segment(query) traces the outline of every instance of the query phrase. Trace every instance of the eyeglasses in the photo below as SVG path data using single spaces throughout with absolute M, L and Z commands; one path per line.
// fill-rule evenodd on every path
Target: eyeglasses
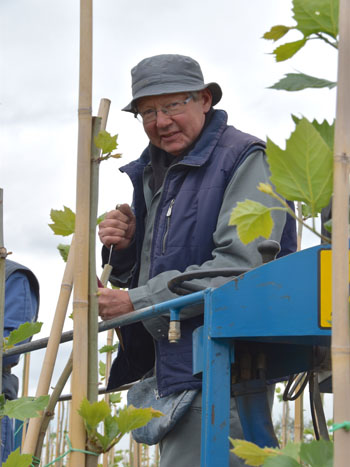
M 139 119 L 140 116 L 144 124 L 149 124 L 157 119 L 157 114 L 160 110 L 164 114 L 170 117 L 178 115 L 184 112 L 186 104 L 194 97 L 190 96 L 183 101 L 175 101 L 168 104 L 162 107 L 158 110 L 154 109 L 148 109 L 143 112 L 139 112 L 139 114 L 135 114 L 135 117 Z

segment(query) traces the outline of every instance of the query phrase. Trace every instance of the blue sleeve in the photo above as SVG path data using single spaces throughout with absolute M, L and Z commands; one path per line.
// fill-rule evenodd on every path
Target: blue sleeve
M 29 281 L 27 277 L 24 273 L 17 271 L 9 276 L 5 284 L 5 305 L 4 328 L 4 335 L 5 337 L 9 335 L 11 331 L 18 328 L 22 323 L 34 321 L 38 304 L 36 294 L 31 290 Z M 16 356 L 4 357 L 3 362 L 4 366 L 17 364 L 19 360 L 19 356 L 17 354 Z

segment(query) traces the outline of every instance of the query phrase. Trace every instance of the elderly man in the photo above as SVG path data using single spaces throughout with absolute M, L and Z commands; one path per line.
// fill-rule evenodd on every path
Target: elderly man
M 178 55 L 159 55 L 142 60 L 132 71 L 132 100 L 123 110 L 132 113 L 142 121 L 150 143 L 140 158 L 121 168 L 130 178 L 134 186 L 133 207 L 124 204 L 107 214 L 106 219 L 100 224 L 99 235 L 103 245 L 103 262 L 107 262 L 109 250 L 113 247 L 111 262 L 114 267 L 110 282 L 130 290 L 100 289 L 99 304 L 100 316 L 105 320 L 176 297 L 167 286 L 169 281 L 180 273 L 211 268 L 236 267 L 253 268 L 262 263 L 255 241 L 245 247 L 239 240 L 235 228 L 228 225 L 231 211 L 240 200 L 251 199 L 273 206 L 274 200 L 258 191 L 256 185 L 269 180 L 269 170 L 262 141 L 227 124 L 227 113 L 213 108 L 222 98 L 221 88 L 215 81 L 205 85 L 200 65 L 190 57 Z M 192 375 L 192 331 L 203 323 L 202 309 L 194 307 L 185 310 L 181 315 L 181 340 L 177 345 L 169 344 L 167 337 L 169 318 L 162 316 L 122 328 L 123 343 L 113 364 L 108 387 L 113 388 L 139 379 L 154 369 L 158 395 L 161 399 L 191 391 L 191 397 L 188 409 L 160 442 L 162 467 L 200 466 L 201 381 Z M 271 237 L 281 243 L 281 256 L 296 250 L 295 223 L 281 211 L 274 211 L 274 229 Z M 239 438 L 243 437 L 233 400 L 231 410 L 231 436 Z M 204 286 L 212 286 L 218 283 L 211 279 L 202 279 L 198 282 Z M 230 465 L 243 465 L 233 454 Z

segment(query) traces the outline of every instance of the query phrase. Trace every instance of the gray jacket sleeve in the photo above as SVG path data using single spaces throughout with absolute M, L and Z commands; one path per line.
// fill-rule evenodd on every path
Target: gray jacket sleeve
M 230 267 L 247 268 L 254 268 L 261 264 L 262 260 L 257 248 L 262 239 L 258 239 L 246 245 L 239 240 L 236 227 L 228 225 L 231 213 L 238 202 L 248 199 L 260 202 L 267 206 L 278 206 L 277 201 L 271 197 L 261 192 L 256 188 L 260 182 L 269 183 L 270 174 L 265 154 L 259 150 L 249 156 L 235 173 L 226 189 L 216 228 L 213 236 L 215 247 L 212 253 L 212 259 L 199 266 L 195 265 L 189 266 L 185 272 L 198 271 L 211 268 L 226 268 Z M 179 275 L 179 271 L 171 270 L 162 273 L 151 279 L 144 285 L 128 291 L 135 310 L 178 297 L 167 288 L 168 281 Z M 278 210 L 272 212 L 274 223 L 274 228 L 270 238 L 280 242 L 286 218 L 286 212 Z M 169 322 L 165 315 L 148 321 L 144 323 L 146 327 L 155 338 L 164 336 L 164 325 Z M 202 312 L 202 308 L 197 306 L 186 309 L 181 313 L 181 319 L 185 319 Z M 214 287 L 224 281 L 216 279 L 202 279 L 196 281 L 206 287 Z

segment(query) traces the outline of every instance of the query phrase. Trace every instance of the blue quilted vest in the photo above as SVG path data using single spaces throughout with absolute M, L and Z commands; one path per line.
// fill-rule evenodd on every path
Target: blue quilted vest
M 227 116 L 224 111 L 216 110 L 211 120 L 194 147 L 180 162 L 169 169 L 164 184 L 153 230 L 152 248 L 150 262 L 150 279 L 163 271 L 176 269 L 182 272 L 189 266 L 194 264 L 199 265 L 212 258 L 214 246 L 212 235 L 215 230 L 225 190 L 234 173 L 243 161 L 254 151 L 265 148 L 265 144 L 257 138 L 227 125 Z M 181 340 L 177 345 L 170 344 L 166 338 L 154 342 L 143 327 L 132 325 L 123 328 L 125 352 L 119 350 L 117 358 L 113 364 L 109 387 L 116 387 L 139 378 L 153 365 L 151 356 L 155 347 L 156 359 L 156 370 L 159 396 L 163 396 L 186 389 L 196 389 L 201 387 L 201 381 L 192 375 L 192 331 L 203 323 L 203 316 L 198 316 L 181 322 Z M 148 147 L 138 159 L 120 169 L 128 174 L 134 186 L 134 204 L 137 223 L 136 237 L 137 261 L 132 280 L 131 288 L 137 286 L 138 276 L 138 263 L 144 235 L 144 219 L 146 209 L 143 192 L 143 172 L 150 159 Z M 296 242 L 295 225 L 291 218 L 287 221 L 281 244 L 281 255 L 295 251 Z M 136 339 L 141 355 L 133 347 Z M 170 221 L 167 215 L 170 205 L 172 208 Z

